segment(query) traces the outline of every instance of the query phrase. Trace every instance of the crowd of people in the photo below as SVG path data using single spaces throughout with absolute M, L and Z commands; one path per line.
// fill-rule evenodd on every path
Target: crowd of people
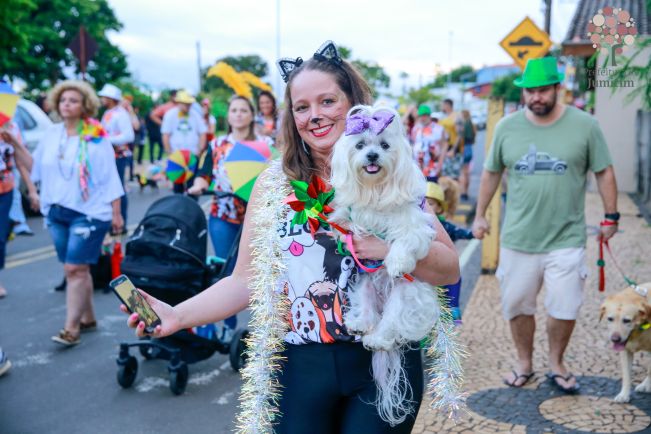
M 97 93 L 85 82 L 65 81 L 52 88 L 47 101 L 58 120 L 31 155 L 21 142 L 19 130 L 11 123 L 0 132 L 0 269 L 4 262 L 8 216 L 15 184 L 14 166 L 27 185 L 31 204 L 43 214 L 67 280 L 66 317 L 63 329 L 51 339 L 64 346 L 78 345 L 81 333 L 97 328 L 89 265 L 97 261 L 105 234 L 124 232 L 127 214 L 124 176 L 134 149 L 138 151 L 137 162 L 142 162 L 145 142 L 137 132 L 148 130 L 150 163 L 180 149 L 204 156 L 191 183 L 174 188 L 176 193 L 202 194 L 210 186 L 221 192 L 232 192 L 223 161 L 238 141 L 264 141 L 271 146 L 280 142 L 281 162 L 261 175 L 248 204 L 236 197 L 214 197 L 208 218 L 209 232 L 216 256 L 224 258 L 240 230 L 242 239 L 236 262 L 223 279 L 199 294 L 174 307 L 144 294 L 162 321 L 152 335 L 159 338 L 180 330 L 224 320 L 231 334 L 237 323 L 236 313 L 248 307 L 252 290 L 247 283 L 266 276 L 256 264 L 263 246 L 253 244 L 283 233 L 289 238 L 302 235 L 298 229 L 287 230 L 295 211 L 287 212 L 286 202 L 260 185 L 283 187 L 290 181 L 309 181 L 314 175 L 329 180 L 332 148 L 345 129 L 347 111 L 356 104 L 371 104 L 369 87 L 356 69 L 340 56 L 332 43 L 307 60 L 297 59 L 290 69 L 281 69 L 286 84 L 284 115 L 280 115 L 273 93 L 261 91 L 255 104 L 245 97 L 233 96 L 228 103 L 226 134 L 218 134 L 209 99 L 198 102 L 188 91 L 171 92 L 169 101 L 153 109 L 144 120 L 116 85 L 107 84 Z M 454 317 L 460 323 L 458 258 L 452 240 L 485 236 L 490 226 L 485 217 L 488 202 L 507 169 L 509 188 L 498 274 L 501 286 L 504 317 L 509 321 L 517 353 L 516 367 L 503 378 L 507 385 L 520 388 L 531 379 L 535 301 L 543 279 L 547 287 L 550 380 L 565 392 L 573 392 L 580 386 L 562 360 L 583 298 L 585 227 L 583 209 L 586 171 L 595 171 L 606 214 L 601 236 L 606 240 L 615 234 L 618 219 L 615 180 L 609 153 L 599 126 L 592 117 L 556 100 L 560 80 L 554 58 L 532 59 L 516 84 L 522 88 L 525 108 L 500 121 L 484 168 L 472 232 L 450 223 L 458 199 L 467 200 L 469 171 L 477 131 L 467 111 L 455 112 L 453 100 L 442 101 L 443 118 L 433 117 L 431 107 L 424 104 L 410 109 L 404 119 L 414 158 L 428 181 L 425 194 L 437 233 L 426 258 L 418 262 L 412 276 L 437 286 L 447 286 Z M 296 341 L 286 346 L 279 381 L 283 388 L 277 405 L 281 412 L 276 430 L 280 433 L 310 432 L 411 432 L 422 395 L 423 381 L 420 354 L 406 347 L 402 363 L 414 395 L 414 412 L 403 423 L 392 427 L 380 418 L 373 405 L 377 390 L 371 376 L 371 354 L 343 327 L 327 345 L 299 345 Z M 286 271 L 274 285 L 299 298 L 310 293 L 313 284 L 345 282 L 336 244 L 327 242 L 328 232 L 320 227 L 311 245 L 301 244 L 300 254 L 287 248 L 274 257 Z M 352 242 L 361 259 L 383 260 L 387 252 L 386 242 L 376 236 L 355 234 Z M 551 178 L 535 163 L 539 150 L 555 154 L 565 167 Z M 253 219 L 261 213 L 284 226 L 253 228 Z M 316 427 L 308 408 L 320 408 L 332 414 Z M 145 324 L 133 313 L 127 321 L 143 337 Z M 0 348 L 0 375 L 9 362 Z M 101 103 L 106 108 L 100 122 L 94 119 Z M 333 276 L 330 265 L 338 264 Z M 7 292 L 0 286 L 0 298 Z

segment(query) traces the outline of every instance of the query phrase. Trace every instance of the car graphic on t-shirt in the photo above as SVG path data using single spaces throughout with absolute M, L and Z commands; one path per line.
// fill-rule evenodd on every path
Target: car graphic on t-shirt
M 568 166 L 566 162 L 558 158 L 552 157 L 549 153 L 543 152 L 537 152 L 536 146 L 532 144 L 528 153 L 515 163 L 514 168 L 515 171 L 521 174 L 532 175 L 537 172 L 552 172 L 558 175 L 564 174 Z

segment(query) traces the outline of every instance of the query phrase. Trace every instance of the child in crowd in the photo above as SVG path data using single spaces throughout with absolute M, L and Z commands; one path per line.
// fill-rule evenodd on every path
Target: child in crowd
M 467 229 L 461 228 L 446 220 L 445 216 L 448 211 L 450 203 L 455 199 L 447 195 L 443 187 L 430 177 L 427 183 L 426 200 L 435 212 L 443 226 L 453 242 L 459 239 L 473 239 L 472 232 Z M 447 293 L 449 304 L 454 320 L 457 325 L 461 325 L 461 314 L 459 304 L 461 285 L 461 278 L 457 283 L 452 285 L 446 285 Z M 457 189 L 456 194 L 459 194 Z

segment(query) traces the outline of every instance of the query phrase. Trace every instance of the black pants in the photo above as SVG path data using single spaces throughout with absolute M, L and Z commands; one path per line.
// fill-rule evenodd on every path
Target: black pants
M 414 401 L 414 413 L 401 424 L 393 427 L 381 420 L 373 403 L 376 399 L 377 389 L 371 374 L 371 360 L 372 354 L 359 343 L 326 344 L 288 345 L 284 353 L 286 360 L 282 368 L 280 382 L 283 387 L 279 408 L 282 414 L 279 425 L 274 429 L 277 434 L 356 434 L 364 433 L 373 434 L 409 434 L 413 428 L 423 395 L 424 383 L 420 349 L 408 350 L 405 354 L 405 367 L 412 390 Z

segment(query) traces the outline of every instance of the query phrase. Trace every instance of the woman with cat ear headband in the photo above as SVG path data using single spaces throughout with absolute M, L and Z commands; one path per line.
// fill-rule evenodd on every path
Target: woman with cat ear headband
M 336 242 L 323 227 L 313 228 L 308 224 L 291 224 L 296 211 L 287 205 L 293 184 L 312 181 L 314 174 L 322 180 L 329 180 L 331 155 L 334 144 L 345 131 L 347 113 L 352 106 L 371 103 L 370 88 L 355 68 L 340 56 L 334 43 L 328 41 L 309 59 L 282 59 L 277 63 L 287 86 L 285 94 L 285 113 L 279 133 L 282 139 L 282 161 L 273 164 L 257 179 L 246 214 L 237 262 L 233 274 L 179 305 L 172 307 L 146 295 L 147 299 L 163 321 L 152 336 L 166 336 L 180 329 L 218 321 L 250 306 L 252 332 L 248 341 L 247 364 L 242 372 L 244 381 L 237 424 L 239 432 L 284 433 L 410 433 L 414 424 L 425 389 L 420 349 L 405 350 L 403 364 L 411 391 L 411 412 L 402 422 L 392 426 L 380 417 L 376 407 L 377 388 L 372 375 L 372 352 L 365 349 L 356 336 L 348 332 L 343 321 L 348 291 L 359 272 L 351 257 L 338 255 Z M 434 222 L 439 237 L 433 241 L 428 256 L 420 261 L 413 273 L 414 277 L 434 285 L 454 283 L 459 278 L 458 259 L 451 242 L 439 223 Z M 365 259 L 384 259 L 388 246 L 379 238 L 355 236 L 353 241 L 358 257 Z M 127 321 L 135 329 L 138 336 L 144 335 L 144 325 L 134 313 Z M 326 192 L 329 187 L 324 181 L 313 181 L 311 185 Z

